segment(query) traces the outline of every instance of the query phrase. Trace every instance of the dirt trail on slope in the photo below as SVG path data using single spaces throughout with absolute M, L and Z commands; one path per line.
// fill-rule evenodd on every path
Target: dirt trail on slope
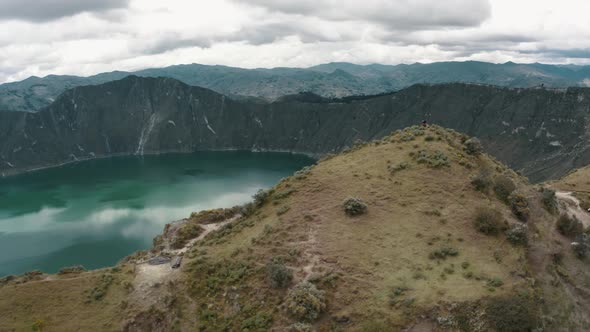
M 579 221 L 583 223 L 584 227 L 590 227 L 590 213 L 581 208 L 579 199 L 573 196 L 573 192 L 569 192 L 557 191 L 556 196 L 560 203 L 560 207 L 566 212 L 570 215 L 576 216 Z
M 180 275 L 180 268 L 176 269 L 172 268 L 170 263 L 155 265 L 148 264 L 146 260 L 136 265 L 135 276 L 133 283 L 133 292 L 130 297 L 136 302 L 147 308 L 148 307 L 161 301 L 167 293 L 164 286 L 168 283 L 177 279 Z M 198 237 L 193 239 L 182 248 L 177 250 L 168 250 L 166 253 L 179 256 L 182 256 L 199 241 L 203 239 L 209 234 L 238 219 L 241 215 L 237 215 L 220 223 L 200 225 L 204 230 Z

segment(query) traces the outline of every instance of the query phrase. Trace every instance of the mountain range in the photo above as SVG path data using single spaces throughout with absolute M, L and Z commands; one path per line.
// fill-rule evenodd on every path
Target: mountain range
M 0 85 L 0 110 L 37 111 L 50 104 L 64 91 L 79 86 L 99 84 L 123 78 L 131 74 L 146 77 L 165 77 L 174 78 L 190 85 L 204 87 L 234 98 L 260 98 L 271 102 L 285 95 L 309 92 L 326 97 L 341 97 L 353 95 L 371 95 L 395 91 L 420 83 L 452 83 L 456 82 L 485 84 L 509 87 L 531 87 L 543 85 L 550 87 L 590 86 L 590 66 L 573 66 L 536 64 L 518 64 L 510 62 L 502 64 L 468 61 L 470 62 L 443 62 L 427 64 L 393 65 L 357 65 L 349 63 L 331 63 L 305 68 L 242 69 L 233 67 L 192 64 L 148 69 L 132 72 L 115 71 L 87 77 L 52 75 L 44 77 L 31 77 L 19 82 L 8 83 Z
M 487 152 L 536 181 L 559 177 L 576 168 L 590 164 L 590 141 L 589 132 L 590 88 L 547 89 L 543 88 L 507 88 L 459 83 L 430 85 L 420 84 L 395 92 L 373 96 L 351 97 L 336 99 L 305 93 L 284 97 L 272 102 L 231 98 L 208 89 L 191 86 L 171 78 L 148 78 L 131 76 L 99 85 L 78 87 L 68 90 L 48 106 L 35 113 L 12 111 L 0 112 L 0 173 L 6 175 L 32 169 L 92 158 L 119 155 L 217 150 L 287 151 L 322 156 L 352 147 L 358 142 L 380 138 L 395 130 L 417 124 L 424 120 L 463 132 L 481 139 Z

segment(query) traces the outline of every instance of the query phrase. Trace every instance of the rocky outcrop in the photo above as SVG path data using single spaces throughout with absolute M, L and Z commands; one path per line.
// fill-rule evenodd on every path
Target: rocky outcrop
M 590 111 L 590 88 L 574 88 L 559 90 L 537 89 L 513 89 L 464 84 L 418 85 L 394 93 L 371 97 L 327 99 L 309 95 L 301 95 L 269 103 L 235 100 L 207 89 L 190 86 L 170 78 L 143 78 L 131 76 L 121 80 L 95 86 L 78 87 L 67 91 L 49 106 L 37 113 L 15 112 L 0 112 L 0 173 L 6 175 L 26 170 L 84 159 L 124 154 L 147 154 L 167 152 L 189 152 L 197 150 L 252 150 L 286 151 L 320 155 L 343 149 L 356 141 L 380 138 L 394 130 L 419 123 L 423 119 L 479 137 L 489 153 L 516 169 L 521 170 L 534 181 L 560 176 L 570 170 L 590 163 L 590 147 L 587 128 Z

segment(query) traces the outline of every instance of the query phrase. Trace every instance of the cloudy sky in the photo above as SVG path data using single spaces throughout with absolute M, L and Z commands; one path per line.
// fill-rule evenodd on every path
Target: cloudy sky
M 32 75 L 65 74 L 88 75 L 111 70 L 131 70 L 185 63 L 219 64 L 251 68 L 284 66 L 303 67 L 334 61 L 343 61 L 361 64 L 374 63 L 391 64 L 453 60 L 477 60 L 501 63 L 506 61 L 525 62 L 590 64 L 590 0 L 383 0 L 88 0 L 0 0 L 0 82 L 20 80 Z

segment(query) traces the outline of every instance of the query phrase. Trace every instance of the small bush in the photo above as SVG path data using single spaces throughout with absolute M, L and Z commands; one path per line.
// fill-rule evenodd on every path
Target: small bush
M 291 270 L 286 267 L 283 263 L 273 260 L 266 265 L 267 276 L 270 281 L 272 288 L 284 288 L 288 287 L 291 282 L 293 278 L 293 274 Z
M 504 202 L 508 204 L 508 198 L 512 192 L 516 189 L 514 182 L 508 177 L 503 175 L 499 175 L 494 178 L 494 191 L 499 199 Z
M 547 211 L 553 214 L 557 213 L 558 209 L 558 205 L 556 197 L 556 193 L 554 190 L 550 189 L 544 188 L 542 194 L 542 201 Z
M 439 150 L 433 151 L 435 152 L 431 152 L 424 150 L 420 150 L 418 154 L 414 156 L 416 160 L 419 164 L 426 164 L 432 168 L 439 168 L 443 167 L 450 166 L 450 162 L 448 156 L 443 152 Z
M 293 193 L 296 191 L 294 189 L 290 189 L 282 192 L 275 193 L 273 197 L 274 200 L 280 200 L 284 199 L 288 197 Z
M 100 279 L 97 285 L 91 290 L 90 295 L 90 299 L 97 301 L 102 299 L 106 294 L 109 288 L 113 282 L 114 280 L 112 275 L 108 274 L 103 274 Z
M 344 208 L 346 214 L 350 216 L 356 216 L 364 214 L 367 212 L 367 206 L 361 199 L 357 198 L 347 198 L 349 199 L 345 200 L 343 204 Z
M 243 321 L 241 325 L 242 331 L 258 331 L 262 330 L 266 331 L 272 323 L 272 315 L 268 313 L 262 312 L 264 313 L 256 313 L 255 315 L 248 318 Z
M 465 147 L 465 151 L 467 154 L 474 155 L 480 155 L 483 150 L 483 148 L 481 142 L 478 138 L 472 138 L 464 142 Z
M 298 322 L 291 325 L 287 328 L 287 332 L 312 332 L 313 330 L 311 325 L 310 324 Z
M 501 231 L 504 226 L 503 223 L 503 219 L 501 213 L 497 210 L 492 208 L 486 207 L 481 207 L 476 210 L 474 221 L 474 226 L 478 231 L 487 235 L 497 235 Z
M 575 215 L 570 216 L 566 214 L 562 214 L 558 220 L 556 225 L 557 229 L 562 235 L 572 237 L 579 235 L 583 232 L 583 224 L 579 221 Z
M 238 206 L 235 206 L 231 208 L 221 208 L 208 210 L 204 210 L 199 212 L 195 212 L 191 213 L 190 217 L 190 221 L 196 223 L 201 224 L 205 224 L 216 223 L 230 218 L 234 216 L 239 213 L 242 207 Z
M 528 201 L 526 197 L 522 194 L 517 192 L 513 192 L 508 198 L 513 214 L 520 220 L 525 222 L 529 219 L 530 213 L 528 206 Z
M 495 298 L 490 299 L 486 306 L 486 310 L 487 319 L 493 329 L 497 331 L 515 332 L 520 331 L 532 331 L 537 327 L 538 321 L 535 305 L 533 301 L 525 296 L 517 295 L 518 296 Z
M 300 180 L 307 178 L 307 177 L 311 172 L 312 168 L 311 166 L 307 166 L 296 172 L 295 173 L 294 175 L 295 179 Z M 346 151 L 342 151 L 345 153 L 346 153 Z
M 188 242 L 188 241 L 197 237 L 204 231 L 200 225 L 190 221 L 189 221 L 180 227 L 175 235 L 173 242 L 171 244 L 172 249 L 180 249 L 184 247 Z
M 409 168 L 409 164 L 406 162 L 402 162 L 395 165 L 392 165 L 388 166 L 388 170 L 390 171 L 391 175 L 393 175 L 398 172 L 405 169 Z
M 32 325 L 32 331 L 38 331 L 42 332 L 44 329 L 46 325 L 44 321 L 39 319 L 37 319 Z
M 415 135 L 414 134 L 405 132 L 400 135 L 400 140 L 406 142 L 411 141 L 415 139 Z
M 316 286 L 309 282 L 305 281 L 298 284 L 290 290 L 285 301 L 286 307 L 289 313 L 296 318 L 301 320 L 308 321 L 316 320 L 319 316 L 326 308 L 324 292 L 317 289 Z
M 576 241 L 571 244 L 573 250 L 575 254 L 578 258 L 583 259 L 587 257 L 590 252 L 590 235 L 584 233 L 577 236 Z
M 491 186 L 492 186 L 493 182 L 491 175 L 491 171 L 488 169 L 483 169 L 477 174 L 471 178 L 471 184 L 474 186 L 475 190 L 486 193 Z
M 528 243 L 527 226 L 519 223 L 517 224 L 512 225 L 510 229 L 506 231 L 507 238 L 512 244 L 517 245 L 521 245 L 526 246 Z
M 429 254 L 429 258 L 432 259 L 445 259 L 448 257 L 454 257 L 458 255 L 459 254 L 458 250 L 452 247 L 443 247 L 433 251 Z
M 270 195 L 270 193 L 269 192 L 262 189 L 259 189 L 255 195 L 253 195 L 254 203 L 256 207 L 260 207 L 264 205 L 268 199 Z
M 500 287 L 504 285 L 504 282 L 499 278 L 492 278 L 488 280 L 487 283 L 488 286 L 496 288 Z
M 65 267 L 61 268 L 58 273 L 59 275 L 70 274 L 78 274 L 86 271 L 86 269 L 81 265 L 74 265 L 76 266 Z

